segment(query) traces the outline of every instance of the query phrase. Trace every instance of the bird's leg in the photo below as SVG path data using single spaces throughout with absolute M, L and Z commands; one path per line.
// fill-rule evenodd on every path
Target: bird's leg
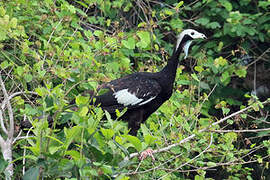
M 140 126 L 140 122 L 136 121 L 136 119 L 132 118 L 130 118 L 130 121 L 128 123 L 128 128 L 130 129 L 129 134 L 135 136 L 137 135 L 137 131 L 139 130 Z
M 138 131 L 143 120 L 143 112 L 141 109 L 140 111 L 131 113 L 129 116 L 128 127 L 130 130 L 129 134 L 135 136 L 137 135 L 137 131 Z
M 141 161 L 145 159 L 149 156 L 152 158 L 152 161 L 155 161 L 155 159 L 153 155 L 153 150 L 149 148 L 150 149 L 144 150 L 146 151 L 141 152 L 139 158 Z

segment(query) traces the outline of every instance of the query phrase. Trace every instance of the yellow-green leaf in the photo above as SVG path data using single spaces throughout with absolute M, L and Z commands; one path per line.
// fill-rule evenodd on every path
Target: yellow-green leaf
M 77 105 L 86 104 L 88 103 L 89 99 L 89 97 L 85 97 L 80 95 L 76 97 L 75 101 Z
M 85 106 L 81 108 L 80 111 L 79 115 L 82 117 L 85 117 L 87 115 L 88 111 L 88 107 L 86 106 Z
M 1 5 L 0 7 L 0 16 L 4 16 L 5 15 L 6 11 Z
M 214 61 L 214 64 L 216 67 L 223 66 L 227 65 L 228 63 L 226 59 L 222 57 L 218 57 L 220 58 L 216 58 Z
M 125 136 L 130 143 L 134 146 L 137 151 L 141 151 L 142 149 L 142 145 L 140 141 L 137 137 L 129 135 L 127 135 Z
M 202 73 L 200 72 L 204 71 L 204 68 L 201 66 L 195 66 L 195 68 L 194 68 L 197 72 Z
M 133 37 L 129 37 L 128 40 L 122 40 L 122 43 L 126 48 L 131 49 L 135 49 L 135 39 Z
M 16 28 L 17 26 L 17 19 L 16 18 L 12 18 L 10 22 L 10 26 L 13 28 Z
M 107 129 L 101 128 L 101 131 L 103 135 L 107 140 L 111 139 L 114 135 L 114 131 L 111 129 Z

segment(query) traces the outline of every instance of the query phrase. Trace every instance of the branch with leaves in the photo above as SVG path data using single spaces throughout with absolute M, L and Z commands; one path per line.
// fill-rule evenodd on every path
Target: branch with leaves
M 216 122 L 211 124 L 211 125 L 206 128 L 204 128 L 198 131 L 200 133 L 204 132 L 209 131 L 210 128 L 219 124 L 231 118 L 244 112 L 253 108 L 254 106 L 255 105 L 251 105 L 247 107 L 229 115 L 227 117 L 223 118 Z M 196 134 L 193 134 L 189 136 L 180 141 L 180 142 L 172 144 L 166 147 L 159 149 L 153 150 L 152 154 L 158 153 L 165 152 L 173 148 L 174 147 L 178 146 L 187 142 L 195 138 L 196 136 Z M 141 154 L 138 151 L 137 153 L 133 153 L 128 156 L 125 157 L 124 160 L 128 160 L 138 156 Z M 268 104 L 270 101 L 268 100 L 264 102 L 262 102 L 262 105 Z M 268 130 L 267 128 L 266 130 Z

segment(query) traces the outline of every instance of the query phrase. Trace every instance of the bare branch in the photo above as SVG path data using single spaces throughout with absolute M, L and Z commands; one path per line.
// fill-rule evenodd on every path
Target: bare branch
M 1 135 L 0 136 L 0 145 L 2 149 L 2 145 L 6 142 L 5 141 Z
M 9 125 L 8 138 L 11 139 L 13 138 L 14 132 L 14 119 L 13 112 L 11 104 L 9 100 L 9 97 L 5 87 L 5 85 L 2 79 L 2 76 L 0 76 L 0 83 L 1 89 L 4 95 L 4 102 L 5 100 L 7 101 L 7 105 L 9 117 Z
M 1 108 L 0 111 L 0 121 L 1 127 L 3 131 L 7 136 L 8 134 L 8 132 L 5 126 L 4 121 L 2 110 Z
M 241 130 L 210 130 L 210 132 L 225 133 L 231 132 L 240 133 L 248 132 L 249 133 L 255 132 L 270 131 L 270 128 L 265 128 L 263 129 L 255 129 L 247 130 L 249 129 Z
M 4 101 L 2 103 L 2 107 L 0 108 L 4 109 L 8 101 L 9 101 L 16 96 L 23 94 L 32 94 L 39 95 L 35 92 L 31 91 L 27 92 L 16 92 L 12 94 L 7 98 L 9 99 L 4 99 Z
M 252 65 L 258 61 L 264 58 L 262 57 L 267 54 L 265 53 L 268 53 L 270 50 L 270 48 L 266 49 L 268 50 L 264 50 L 266 51 L 264 52 L 254 61 L 247 65 L 247 67 L 251 66 Z

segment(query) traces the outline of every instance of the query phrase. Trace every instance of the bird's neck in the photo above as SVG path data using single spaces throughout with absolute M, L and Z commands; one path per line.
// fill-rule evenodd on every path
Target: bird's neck
M 178 48 L 176 51 L 175 49 L 167 64 L 160 72 L 160 73 L 166 81 L 172 84 L 174 82 L 176 74 L 177 69 L 179 62 L 179 57 L 182 51 L 182 48 Z

